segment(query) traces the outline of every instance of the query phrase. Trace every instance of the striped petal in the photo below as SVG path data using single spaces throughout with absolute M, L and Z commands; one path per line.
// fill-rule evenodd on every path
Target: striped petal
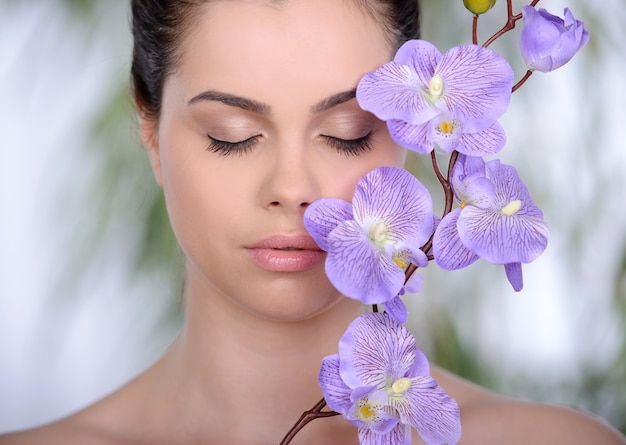
M 468 205 L 461 213 L 458 219 L 457 225 L 459 237 L 464 245 L 470 250 L 487 261 L 494 264 L 503 264 L 519 262 L 528 263 L 536 259 L 546 248 L 549 232 L 547 224 L 541 219 L 535 217 L 515 214 L 510 216 L 494 210 L 485 210 Z
M 456 148 L 459 152 L 469 156 L 481 157 L 497 153 L 505 146 L 506 140 L 506 135 L 504 129 L 498 122 L 494 122 L 492 125 L 483 130 L 475 132 L 463 132 L 460 136 L 458 145 Z
M 409 425 L 403 425 L 398 423 L 388 434 L 378 434 L 367 428 L 360 428 L 358 432 L 359 440 L 360 445 L 411 445 L 411 431 Z
M 413 335 L 401 324 L 391 317 L 383 313 L 369 313 L 361 316 L 352 322 L 339 343 L 340 371 L 343 380 L 348 386 L 353 387 L 376 385 L 383 388 L 389 380 L 394 380 L 404 377 L 413 367 L 417 349 Z
M 389 240 L 395 242 L 403 242 L 410 245 L 420 246 L 426 242 L 432 233 L 433 214 L 432 209 L 432 200 L 427 188 L 410 173 L 404 169 L 392 167 L 380 167 L 368 173 L 358 181 L 353 201 L 354 219 L 367 230 L 369 223 L 383 222 L 387 229 Z
M 393 119 L 387 121 L 387 127 L 394 142 L 406 148 L 422 154 L 429 154 L 434 148 L 435 144 L 431 137 L 431 126 L 430 122 L 419 124 L 413 124 L 400 120 Z
M 422 80 L 412 67 L 407 65 L 400 65 L 394 62 L 390 62 L 375 70 L 364 75 L 357 86 L 356 97 L 361 108 L 372 113 L 382 120 L 397 119 L 414 123 L 424 123 L 437 114 L 437 110 L 433 107 L 426 95 L 422 93 L 428 84 L 424 85 Z
M 404 271 L 388 256 L 384 250 L 376 247 L 355 220 L 350 220 L 341 224 L 328 235 L 328 254 L 325 266 L 327 275 L 332 284 L 345 296 L 358 300 L 366 304 L 377 304 L 387 302 L 396 296 L 401 290 L 404 280 Z
M 330 232 L 336 228 L 340 223 L 353 218 L 352 211 L 352 205 L 345 201 L 333 198 L 325 198 L 313 202 L 307 208 L 304 215 L 304 223 L 305 227 L 322 250 L 328 251 L 329 248 L 327 239 Z
M 451 48 L 444 55 L 435 73 L 443 79 L 443 94 L 441 98 L 450 112 L 459 117 L 465 122 L 472 122 L 477 125 L 489 125 L 501 116 L 509 106 L 514 77 L 513 70 L 505 59 L 492 50 L 475 45 L 463 45 Z
M 391 398 L 391 405 L 397 409 L 402 423 L 412 425 L 418 432 L 421 438 L 429 445 L 456 444 L 460 440 L 461 432 L 460 414 L 458 405 L 437 383 L 431 376 L 418 376 L 411 379 L 410 387 L 404 394 Z
M 433 238 L 433 254 L 437 263 L 442 269 L 449 270 L 457 270 L 468 266 L 478 260 L 479 256 L 467 248 L 460 238 L 458 233 L 457 224 L 461 209 L 456 209 L 444 217 L 438 225 Z
M 335 354 L 323 359 L 319 374 L 318 379 L 324 398 L 331 409 L 345 415 L 351 404 L 351 389 L 342 381 L 339 371 L 339 356 Z

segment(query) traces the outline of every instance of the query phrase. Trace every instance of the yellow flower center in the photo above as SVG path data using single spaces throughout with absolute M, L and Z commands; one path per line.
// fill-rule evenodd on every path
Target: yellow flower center
M 393 261 L 402 269 L 406 269 L 407 265 L 407 264 L 401 256 L 394 255 L 393 257 Z
M 375 410 L 373 410 L 371 405 L 369 404 L 365 404 L 361 406 L 360 406 L 358 410 L 358 414 L 361 419 L 363 420 L 367 420 L 371 418 L 371 417 L 375 415 Z
M 410 387 L 411 385 L 411 380 L 408 378 L 400 378 L 393 383 L 391 387 L 392 393 L 395 395 L 400 395 L 406 393 Z
M 442 133 L 448 134 L 452 133 L 452 131 L 454 127 L 452 122 L 442 121 L 440 125 L 440 129 Z
M 521 200 L 513 200 L 501 209 L 502 213 L 507 216 L 511 216 L 518 212 L 520 209 L 522 204 Z
M 443 90 L 443 80 L 440 76 L 436 74 L 430 79 L 429 86 L 429 93 L 432 99 L 434 100 L 438 99 L 441 95 Z

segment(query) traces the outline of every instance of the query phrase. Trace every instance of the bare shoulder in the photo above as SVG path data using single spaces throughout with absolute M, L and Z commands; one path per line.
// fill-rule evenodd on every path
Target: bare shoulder
M 569 408 L 509 399 L 503 397 L 493 396 L 480 403 L 468 406 L 462 414 L 463 434 L 469 443 L 526 444 L 543 444 L 566 443 L 570 445 L 582 444 L 625 445 L 626 441 L 616 430 L 597 418 L 587 413 Z
M 172 419 L 172 413 L 167 402 L 171 400 L 171 394 L 165 392 L 162 384 L 157 387 L 151 377 L 152 369 L 150 368 L 114 392 L 79 411 L 62 419 L 39 427 L 0 436 L 0 445 L 66 445 L 70 444 L 91 445 L 104 445 L 176 443 L 172 438 L 181 437 L 181 430 L 167 420 Z
M 562 443 L 573 445 L 601 444 L 606 445 L 626 445 L 626 439 L 618 431 L 595 416 L 575 409 L 513 399 L 493 393 L 443 371 L 439 371 L 437 377 L 440 383 L 459 404 L 461 410 L 462 432 L 461 444 L 536 445 Z
M 93 445 L 113 445 L 127 443 L 141 443 L 138 441 L 129 441 L 125 430 L 127 424 L 126 419 L 133 419 L 126 408 L 127 404 L 123 395 L 125 391 L 119 391 L 73 414 L 59 420 L 30 429 L 14 432 L 0 436 L 0 445 L 65 445 L 70 444 Z
M 62 420 L 27 430 L 0 435 L 0 445 L 56 445 L 80 443 L 86 445 L 109 445 L 115 442 L 111 438 L 104 435 L 99 431 L 72 418 Z

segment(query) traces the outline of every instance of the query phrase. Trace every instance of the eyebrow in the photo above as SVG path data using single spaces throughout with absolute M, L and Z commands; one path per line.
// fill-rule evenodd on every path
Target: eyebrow
M 188 106 L 199 102 L 208 101 L 214 101 L 265 116 L 270 114 L 271 110 L 270 106 L 258 101 L 226 93 L 213 90 L 208 90 L 195 96 L 188 101 Z M 311 109 L 311 114 L 319 114 L 335 106 L 339 105 L 355 98 L 356 96 L 356 89 L 352 89 L 347 91 L 341 92 L 324 99 L 314 105 Z
M 201 93 L 189 100 L 188 105 L 190 105 L 204 101 L 216 101 L 231 106 L 236 107 L 262 115 L 266 115 L 270 114 L 270 107 L 267 105 L 257 101 L 213 90 L 208 90 L 202 93 Z
M 335 94 L 321 101 L 315 105 L 311 109 L 311 114 L 318 114 L 327 110 L 335 106 L 339 105 L 355 98 L 356 96 L 356 89 L 352 89 L 347 91 L 346 91 Z

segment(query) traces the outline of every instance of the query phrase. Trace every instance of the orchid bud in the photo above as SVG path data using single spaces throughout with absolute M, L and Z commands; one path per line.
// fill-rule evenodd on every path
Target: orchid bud
M 495 4 L 497 0 L 463 0 L 464 5 L 468 10 L 474 14 L 479 15 L 484 13 L 491 9 Z
M 522 11 L 523 25 L 520 41 L 521 52 L 529 70 L 535 70 L 543 72 L 550 72 L 560 67 L 569 61 L 574 55 L 579 50 L 588 42 L 589 35 L 581 21 L 575 19 L 567 7 L 564 11 L 564 20 L 549 13 L 544 9 L 536 9 L 530 6 L 524 6 Z

